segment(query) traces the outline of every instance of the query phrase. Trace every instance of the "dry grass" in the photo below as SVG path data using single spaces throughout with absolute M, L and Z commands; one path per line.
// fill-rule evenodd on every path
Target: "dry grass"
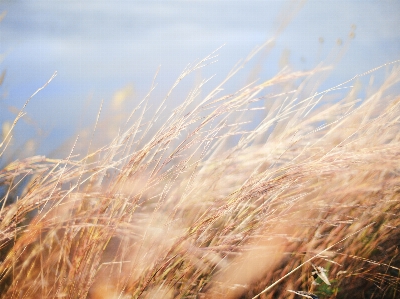
M 126 129 L 117 133 L 110 144 L 82 157 L 75 155 L 76 148 L 62 161 L 39 156 L 11 162 L 0 173 L 0 183 L 3 189 L 0 214 L 1 228 L 0 297 L 5 298 L 295 298 L 317 296 L 321 298 L 397 298 L 399 293 L 400 187 L 400 99 L 398 95 L 399 63 L 394 63 L 370 72 L 387 71 L 384 84 L 373 90 L 366 85 L 364 99 L 358 100 L 358 78 L 369 74 L 363 74 L 329 90 L 314 94 L 316 80 L 324 70 L 318 69 L 305 73 L 283 72 L 261 84 L 253 83 L 232 94 L 222 95 L 222 83 L 208 95 L 200 97 L 203 83 L 192 91 L 183 103 L 170 114 L 163 114 L 165 100 L 152 117 L 148 116 L 148 98 L 144 99 L 128 119 Z M 177 83 L 190 73 L 213 60 L 212 55 L 183 72 Z M 349 93 L 339 100 L 333 95 L 345 86 Z M 11 133 L 1 145 L 1 153 L 6 147 Z M 86 144 L 89 149 L 94 147 L 89 140 Z

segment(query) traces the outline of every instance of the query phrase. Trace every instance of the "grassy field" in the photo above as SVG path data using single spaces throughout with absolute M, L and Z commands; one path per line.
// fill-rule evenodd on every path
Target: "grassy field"
M 37 156 L 11 161 L 0 172 L 1 197 L 0 224 L 0 298 L 302 298 L 398 298 L 400 278 L 399 240 L 400 180 L 400 129 L 399 62 L 395 62 L 356 76 L 328 90 L 319 91 L 318 86 L 327 69 L 319 67 L 307 72 L 295 72 L 285 68 L 272 78 L 252 82 L 231 93 L 223 92 L 224 80 L 208 94 L 201 92 L 206 80 L 191 90 L 184 102 L 169 113 L 167 108 L 169 92 L 153 113 L 147 96 L 127 117 L 125 126 L 114 133 L 109 145 L 98 147 L 95 136 L 108 134 L 107 123 L 102 122 L 102 112 L 90 133 L 74 142 L 64 159 Z M 6 156 L 14 128 L 24 113 L 24 107 L 13 124 L 4 125 L 0 153 Z M 188 75 L 214 60 L 214 54 L 184 70 L 171 91 Z M 384 83 L 377 85 L 362 82 L 374 76 Z M 238 65 L 226 79 L 226 81 L 243 67 Z

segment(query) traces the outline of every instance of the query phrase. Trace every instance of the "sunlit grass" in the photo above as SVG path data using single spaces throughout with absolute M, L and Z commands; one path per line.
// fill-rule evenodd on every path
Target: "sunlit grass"
M 394 62 L 357 76 L 331 89 L 307 95 L 307 90 L 315 90 L 318 77 L 328 68 L 318 68 L 303 73 L 286 70 L 267 80 L 254 82 L 226 95 L 223 90 L 225 80 L 207 95 L 200 93 L 204 84 L 215 84 L 206 80 L 194 88 L 182 103 L 171 112 L 166 109 L 170 92 L 153 113 L 149 113 L 149 97 L 144 98 L 132 112 L 128 113 L 125 128 L 113 132 L 114 136 L 107 146 L 96 149 L 95 132 L 107 133 L 102 120 L 103 106 L 91 133 L 76 139 L 64 159 L 36 156 L 11 162 L 0 171 L 2 194 L 0 216 L 0 294 L 1 298 L 291 298 L 302 296 L 312 298 L 396 298 L 398 294 L 400 263 L 399 255 L 400 131 L 399 62 Z M 23 109 L 14 123 L 4 123 L 0 153 L 6 153 L 15 126 L 24 113 Z M 188 75 L 214 60 L 215 53 L 183 71 L 172 90 Z M 385 77 L 384 83 L 379 87 L 361 86 L 358 79 L 372 74 Z M 114 105 L 122 106 L 127 89 L 116 94 Z M 228 75 L 227 80 L 241 69 L 240 65 Z M 363 98 L 359 98 L 359 89 L 364 87 Z

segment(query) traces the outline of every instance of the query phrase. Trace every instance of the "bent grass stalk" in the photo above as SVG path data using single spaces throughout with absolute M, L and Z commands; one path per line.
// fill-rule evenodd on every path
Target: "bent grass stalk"
M 373 224 L 373 222 L 365 227 L 360 229 L 357 231 L 347 236 L 341 240 L 323 250 L 316 255 L 313 256 L 289 272 L 273 283 L 261 292 L 252 298 L 252 299 L 256 299 L 257 298 L 261 295 L 267 292 L 283 280 L 306 264 L 310 262 L 321 255 L 322 254 L 327 251 L 346 240 L 354 235 L 358 234 L 360 232 Z
M 153 114 L 148 110 L 150 93 L 126 117 L 126 127 L 117 130 L 107 146 L 98 146 L 94 131 L 106 132 L 99 113 L 107 108 L 102 104 L 92 133 L 74 140 L 66 159 L 55 159 L 39 156 L 14 161 L 0 170 L 0 183 L 3 187 L 0 215 L 0 298 L 7 298 L 236 298 L 272 298 L 314 293 L 322 299 L 360 295 L 372 298 L 395 298 L 398 287 L 399 194 L 400 144 L 399 126 L 400 102 L 398 95 L 399 71 L 398 62 L 384 65 L 322 92 L 307 94 L 319 72 L 327 72 L 329 68 L 321 67 L 305 72 L 284 71 L 259 84 L 254 82 L 230 94 L 223 94 L 223 85 L 244 66 L 239 64 L 208 95 L 202 96 L 200 91 L 209 80 L 205 80 L 192 90 L 184 101 L 167 116 L 165 105 L 178 85 L 195 70 L 213 62 L 216 54 L 212 54 L 184 71 Z M 379 72 L 383 67 L 389 70 L 386 80 L 361 101 L 357 96 L 356 87 L 347 85 L 364 76 Z M 323 270 L 332 285 L 315 285 L 311 278 L 315 266 Z M 339 100 L 332 97 L 333 92 L 341 92 Z

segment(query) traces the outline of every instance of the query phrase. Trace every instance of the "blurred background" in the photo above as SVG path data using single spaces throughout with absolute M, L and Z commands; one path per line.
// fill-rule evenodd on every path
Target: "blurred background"
M 154 108 L 165 95 L 186 66 L 207 56 L 219 47 L 217 62 L 203 69 L 194 77 L 182 82 L 181 87 L 172 96 L 169 104 L 172 108 L 182 101 L 188 90 L 202 78 L 216 75 L 208 85 L 213 88 L 224 78 L 236 62 L 245 58 L 256 46 L 275 36 L 275 44 L 268 54 L 250 63 L 249 69 L 254 68 L 255 64 L 261 66 L 259 77 L 265 80 L 277 73 L 282 67 L 287 66 L 294 70 L 309 70 L 322 61 L 333 61 L 336 67 L 322 87 L 331 87 L 379 65 L 400 59 L 400 0 L 331 1 L 314 0 L 306 1 L 222 1 L 149 1 L 102 1 L 98 0 L 74 1 L 55 0 L 49 1 L 10 0 L 0 2 L 0 13 L 2 17 L 0 24 L 0 73 L 6 71 L 0 90 L 0 124 L 12 120 L 25 101 L 57 71 L 57 76 L 48 86 L 34 97 L 26 109 L 27 115 L 17 126 L 15 134 L 21 137 L 20 145 L 33 136 L 38 142 L 32 145 L 38 154 L 49 154 L 60 146 L 64 140 L 76 135 L 79 130 L 94 124 L 101 101 L 104 100 L 104 113 L 119 113 L 112 109 L 113 98 L 120 96 L 128 98 L 133 108 L 148 93 L 158 68 L 161 67 L 156 81 L 158 85 L 151 98 Z M 249 73 L 244 73 L 232 84 L 227 86 L 227 91 L 242 87 Z

